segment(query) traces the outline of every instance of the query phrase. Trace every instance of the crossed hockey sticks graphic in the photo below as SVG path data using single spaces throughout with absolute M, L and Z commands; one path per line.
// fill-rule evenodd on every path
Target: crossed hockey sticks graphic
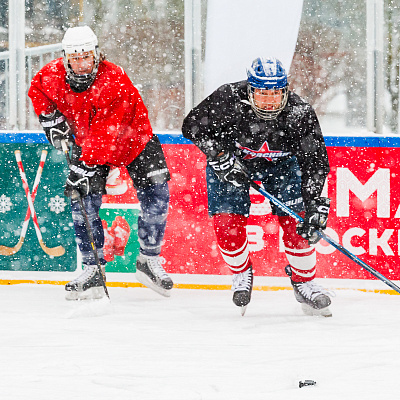
M 14 247 L 10 247 L 2 245 L 0 245 L 0 255 L 10 256 L 18 252 L 21 248 L 23 244 L 26 234 L 31 214 L 30 208 L 28 207 L 23 225 L 22 226 L 20 237 L 18 243 Z M 39 165 L 32 190 L 32 201 L 34 203 L 37 192 L 41 177 L 44 165 L 47 155 L 47 151 L 43 149 Z
M 65 253 L 65 249 L 61 246 L 50 248 L 44 244 L 33 203 L 36 196 L 42 172 L 45 160 L 47 155 L 47 151 L 42 151 L 41 159 L 34 184 L 32 194 L 31 196 L 22 162 L 20 150 L 16 150 L 15 155 L 21 178 L 28 202 L 28 208 L 23 225 L 19 241 L 15 247 L 0 246 L 0 255 L 11 255 L 16 253 L 21 247 L 25 238 L 26 233 L 31 215 L 39 243 L 44 252 L 48 255 L 56 257 L 61 256 Z

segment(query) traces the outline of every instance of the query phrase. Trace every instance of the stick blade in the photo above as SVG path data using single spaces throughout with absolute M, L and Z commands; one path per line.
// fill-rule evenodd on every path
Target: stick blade
M 22 240 L 20 239 L 16 246 L 13 247 L 9 247 L 1 245 L 0 248 L 0 255 L 6 256 L 10 256 L 18 252 L 21 248 L 24 240 L 22 238 Z
M 45 245 L 42 239 L 39 242 L 41 247 L 45 253 L 51 256 L 57 257 L 61 256 L 65 254 L 65 250 L 64 247 L 60 246 L 58 246 L 50 248 Z

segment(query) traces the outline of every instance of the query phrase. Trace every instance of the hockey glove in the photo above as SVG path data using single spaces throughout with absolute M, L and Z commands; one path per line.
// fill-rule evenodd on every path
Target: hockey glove
M 45 115 L 43 114 L 39 115 L 39 121 L 41 124 L 48 140 L 57 150 L 62 150 L 61 144 L 61 140 L 65 140 L 68 146 L 74 142 L 71 130 L 68 124 L 64 115 L 59 111 L 57 110 L 51 114 Z
M 297 234 L 308 240 L 308 243 L 311 245 L 315 244 L 321 239 L 317 232 L 326 228 L 330 205 L 330 198 L 321 197 L 314 200 L 306 207 L 304 221 L 297 224 L 297 228 L 296 230 Z
M 248 180 L 247 175 L 244 168 L 232 153 L 226 152 L 209 161 L 210 166 L 221 181 L 228 182 L 232 184 L 237 187 L 243 186 L 241 185 Z
M 67 197 L 71 197 L 75 189 L 79 193 L 81 197 L 87 196 L 89 194 L 104 194 L 106 193 L 105 189 L 106 181 L 109 170 L 109 166 L 99 165 L 89 166 L 83 161 L 75 160 L 71 161 L 70 172 L 66 182 L 64 194 Z

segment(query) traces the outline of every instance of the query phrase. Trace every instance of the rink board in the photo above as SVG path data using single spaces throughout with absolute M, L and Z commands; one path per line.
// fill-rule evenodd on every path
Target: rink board
M 400 138 L 375 136 L 363 137 L 325 136 L 331 168 L 324 194 L 332 199 L 327 233 L 371 266 L 392 280 L 400 280 L 399 260 L 400 244 L 400 167 L 397 162 L 400 157 Z M 197 148 L 178 133 L 160 134 L 158 134 L 163 145 L 172 178 L 170 185 L 171 199 L 165 241 L 162 252 L 167 272 L 178 274 L 191 274 L 207 276 L 230 275 L 220 255 L 213 230 L 212 221 L 208 216 L 205 177 L 205 157 Z M 268 201 L 256 192 L 251 192 L 252 204 L 248 232 L 255 272 L 258 277 L 284 277 L 283 268 L 287 263 L 280 237 L 281 233 L 275 217 L 271 215 Z M 370 280 L 372 276 L 339 252 L 321 242 L 317 245 L 318 277 L 337 279 L 353 279 Z M 128 192 L 123 196 L 105 196 L 105 208 L 120 209 L 125 213 L 127 209 L 136 210 L 132 215 L 132 229 L 126 254 L 108 265 L 108 272 L 134 272 L 134 262 L 138 249 L 135 217 L 139 211 L 138 202 L 130 182 Z M 56 226 L 61 219 L 69 228 L 69 257 L 48 263 L 37 242 L 31 220 L 28 232 L 31 237 L 33 251 L 38 262 L 31 267 L 29 258 L 18 265 L 21 270 L 71 271 L 75 268 L 76 254 L 67 210 L 62 218 L 50 213 L 46 215 Z M 38 161 L 38 154 L 43 146 L 48 148 L 44 135 L 37 133 L 11 134 L 2 132 L 0 139 L 4 144 L 3 148 L 12 143 L 25 146 L 37 146 L 30 168 L 28 180 L 32 186 Z M 3 171 L 8 173 L 7 177 L 3 176 L 0 197 L 4 191 L 4 179 L 14 182 L 20 180 L 16 166 L 12 168 L 12 154 Z M 22 224 L 27 205 L 24 203 L 14 210 L 12 220 L 17 220 L 16 224 Z M 62 184 L 66 171 L 58 172 L 58 182 L 54 189 L 62 196 Z M 5 256 L 0 256 L 0 269 L 13 270 L 9 261 Z M 19 239 L 7 239 L 5 230 L 1 235 L 1 245 L 9 245 Z M 40 207 L 40 188 L 37 200 L 37 214 L 46 214 Z M 52 235 L 52 241 L 43 234 L 52 246 L 58 244 L 56 235 Z M 114 216 L 105 216 L 103 208 L 101 217 L 111 224 Z M 25 195 L 21 186 L 17 198 L 23 203 Z M 47 265 L 41 269 L 34 265 Z M 39 220 L 43 225 L 48 222 Z M 49 201 L 49 195 L 43 201 Z
M 332 199 L 328 228 L 326 233 L 343 245 L 371 266 L 392 280 L 400 280 L 399 258 L 400 244 L 400 167 L 397 161 L 400 157 L 400 137 L 347 137 L 325 136 L 331 169 L 324 192 Z M 184 144 L 178 145 L 164 145 L 168 163 L 172 173 L 171 190 L 171 205 L 163 254 L 167 261 L 168 269 L 174 273 L 230 274 L 220 255 L 211 222 L 207 215 L 207 200 L 205 178 L 205 158 L 197 148 L 190 144 Z M 261 195 L 252 190 L 251 195 L 252 204 L 248 230 L 248 234 L 256 276 L 284 276 L 283 270 L 287 263 L 281 240 L 281 232 L 276 218 L 271 213 L 268 201 Z M 373 277 L 337 250 L 320 241 L 317 247 L 318 277 L 328 278 L 369 279 Z M 184 242 L 185 246 L 175 245 Z

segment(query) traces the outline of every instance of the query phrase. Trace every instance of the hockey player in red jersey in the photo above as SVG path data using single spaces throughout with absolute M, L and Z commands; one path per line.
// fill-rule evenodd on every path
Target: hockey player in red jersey
M 59 151 L 63 139 L 72 146 L 70 171 L 65 188 L 65 195 L 70 197 L 73 190 L 78 190 L 82 198 L 89 218 L 101 264 L 105 268 L 106 261 L 103 253 L 104 233 L 99 214 L 110 166 L 119 167 L 125 166 L 133 181 L 142 210 L 138 220 L 138 234 L 140 245 L 140 254 L 136 262 L 137 276 L 139 281 L 163 295 L 169 295 L 173 282 L 162 267 L 159 256 L 165 231 L 169 200 L 168 180 L 170 176 L 158 136 L 153 134 L 147 110 L 138 91 L 122 68 L 106 60 L 99 50 L 97 37 L 88 26 L 68 28 L 62 41 L 63 56 L 44 66 L 33 79 L 28 94 L 32 101 L 36 113 L 49 141 Z M 70 200 L 76 237 L 82 257 L 84 272 L 66 285 L 67 299 L 83 299 L 103 296 L 104 292 L 86 229 L 81 216 L 78 202 Z
M 316 230 L 325 229 L 328 216 L 330 199 L 320 196 L 329 169 L 329 165 L 324 141 L 316 114 L 310 105 L 288 89 L 287 75 L 280 61 L 273 58 L 256 58 L 247 72 L 248 79 L 244 81 L 223 85 L 193 109 L 185 118 L 182 129 L 183 135 L 195 143 L 206 156 L 208 161 L 206 172 L 209 214 L 213 219 L 216 236 L 222 256 L 233 274 L 233 301 L 235 305 L 245 308 L 250 301 L 253 282 L 253 271 L 246 233 L 246 226 L 250 208 L 249 185 L 248 177 L 256 181 L 261 181 L 266 190 L 304 217 L 304 223 L 297 225 L 295 220 L 272 204 L 272 208 L 283 230 L 283 240 L 289 265 L 285 270 L 290 276 L 296 300 L 300 302 L 306 314 L 330 316 L 328 292 L 314 282 L 316 271 L 316 257 L 314 245 L 319 239 Z

